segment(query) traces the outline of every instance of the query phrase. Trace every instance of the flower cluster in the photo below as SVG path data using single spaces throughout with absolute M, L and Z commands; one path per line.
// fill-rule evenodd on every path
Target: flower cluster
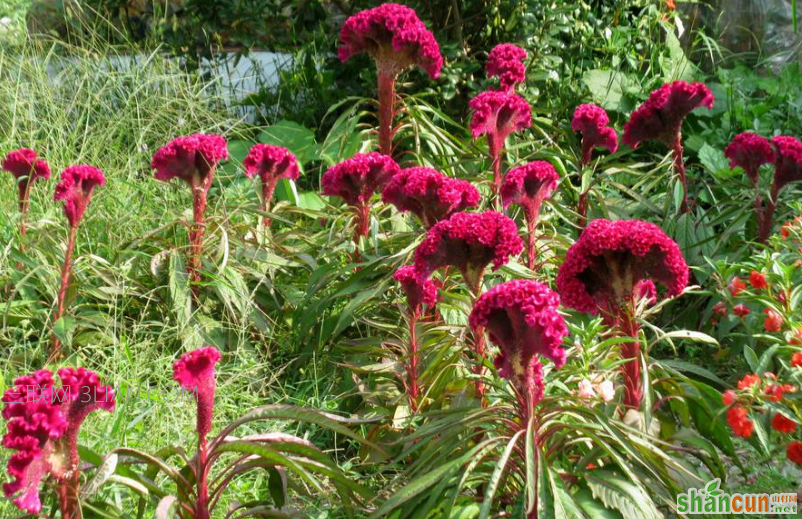
M 283 147 L 259 143 L 253 146 L 244 160 L 245 174 L 249 177 L 259 176 L 262 181 L 266 183 L 283 178 L 293 180 L 297 180 L 300 174 L 300 170 L 296 157 L 290 151 Z
M 385 203 L 392 203 L 400 212 L 412 212 L 423 222 L 426 227 L 430 227 L 439 221 L 447 218 L 452 214 L 478 205 L 480 198 L 478 190 L 469 182 L 448 177 L 431 168 L 423 167 L 405 168 L 397 173 L 384 188 L 382 192 L 382 198 Z
M 389 182 L 400 170 L 398 166 L 392 158 L 376 152 L 365 154 L 358 154 L 328 169 L 324 174 L 321 181 L 323 195 L 341 197 L 348 205 L 357 206 L 367 203 L 370 199 L 372 194 Z
M 221 353 L 214 347 L 204 347 L 185 354 L 173 364 L 173 378 L 184 389 L 196 392 L 197 396 L 197 431 L 202 440 L 211 431 L 216 384 L 215 373 L 215 366 L 221 359 Z
M 90 165 L 77 165 L 68 167 L 61 172 L 60 181 L 56 186 L 54 200 L 64 202 L 64 213 L 71 227 L 77 227 L 82 218 L 90 200 L 95 187 L 105 185 L 105 177 L 102 171 Z
M 789 183 L 802 180 L 802 143 L 797 138 L 788 136 L 776 136 L 770 139 L 775 151 L 775 164 L 774 183 L 777 187 L 778 192 L 783 187 Z
M 367 52 L 375 60 L 380 73 L 395 76 L 409 67 L 419 66 L 435 79 L 439 76 L 443 61 L 437 41 L 411 8 L 393 3 L 386 3 L 377 7 L 359 12 L 346 20 L 340 32 L 341 45 L 338 51 L 340 61 L 345 62 L 352 56 Z
M 17 181 L 20 201 L 26 200 L 29 186 L 38 179 L 46 180 L 50 178 L 51 172 L 48 163 L 44 160 L 38 157 L 37 151 L 27 148 L 21 148 L 8 153 L 2 162 L 1 166 L 3 170 L 11 173 Z
M 498 91 L 484 91 L 470 101 L 469 106 L 474 113 L 470 124 L 470 128 L 473 138 L 475 139 L 485 134 L 500 146 L 511 132 L 525 129 L 531 126 L 531 107 L 522 97 L 516 94 Z
M 512 203 L 520 205 L 536 217 L 539 213 L 542 202 L 550 197 L 551 193 L 557 186 L 560 177 L 550 162 L 543 161 L 534 161 L 511 169 L 505 176 L 500 192 L 505 210 Z
M 175 177 L 182 180 L 194 188 L 203 186 L 206 191 L 211 184 L 211 175 L 219 162 L 228 157 L 227 142 L 221 135 L 199 133 L 177 138 L 160 148 L 152 157 L 151 168 L 155 170 L 155 179 L 167 182 Z
M 502 90 L 507 91 L 514 89 L 517 84 L 522 83 L 526 80 L 526 68 L 523 62 L 527 57 L 526 51 L 516 45 L 509 43 L 504 43 L 494 47 L 489 54 L 486 66 L 487 75 L 490 77 L 498 77 Z
M 420 275 L 414 265 L 407 265 L 400 268 L 394 273 L 393 278 L 400 284 L 406 295 L 410 315 L 417 317 L 420 313 L 422 305 L 433 307 L 437 301 L 437 287 L 431 279 Z
M 730 161 L 730 168 L 741 167 L 747 175 L 753 184 L 757 185 L 759 181 L 759 170 L 762 165 L 774 162 L 774 154 L 771 144 L 766 138 L 750 132 L 745 132 L 736 135 L 732 142 L 725 148 L 724 154 Z
M 609 116 L 604 109 L 594 104 L 581 104 L 576 109 L 573 115 L 571 126 L 572 130 L 582 134 L 582 165 L 590 163 L 594 149 L 600 147 L 608 149 L 612 154 L 618 150 L 618 137 L 616 132 L 609 124 Z

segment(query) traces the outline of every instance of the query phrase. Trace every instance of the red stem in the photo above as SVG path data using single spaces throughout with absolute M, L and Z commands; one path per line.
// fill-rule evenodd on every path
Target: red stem
M 525 209 L 525 216 L 527 221 L 528 237 L 528 249 L 527 254 L 528 268 L 531 270 L 535 270 L 536 266 L 537 252 L 537 240 L 536 229 L 539 218 L 539 208 L 536 209 L 528 205 Z
M 83 519 L 82 511 L 79 503 L 80 485 L 80 457 L 78 451 L 78 434 L 81 420 L 72 420 L 64 436 L 64 440 L 66 444 L 68 457 L 68 463 L 67 470 L 63 477 L 58 480 L 58 495 L 61 513 L 61 517 L 65 519 Z
M 418 311 L 412 310 L 409 316 L 409 346 L 408 375 L 408 391 L 411 411 L 417 414 L 418 408 L 419 388 L 417 374 L 418 366 L 418 346 L 417 341 L 416 326 L 418 318 Z
M 192 186 L 193 204 L 193 222 L 189 233 L 190 251 L 187 269 L 192 287 L 193 294 L 198 297 L 198 288 L 197 284 L 202 280 L 200 274 L 201 268 L 202 246 L 204 223 L 204 217 L 207 201 L 207 189 L 204 184 Z
M 70 227 L 68 241 L 61 276 L 61 283 L 59 293 L 58 293 L 56 314 L 53 321 L 53 326 L 62 318 L 65 307 L 65 301 L 70 279 L 71 271 L 71 263 L 76 239 L 77 229 L 77 225 Z M 59 340 L 54 333 L 52 339 L 52 355 L 54 359 L 58 358 L 60 354 L 61 345 Z
M 269 210 L 275 189 L 277 185 L 278 179 L 267 179 L 269 180 L 262 179 L 262 197 L 260 209 L 263 213 Z M 263 223 L 265 227 L 270 227 L 271 223 L 271 219 L 265 215 L 263 218 Z
M 643 388 L 641 374 L 640 349 L 640 344 L 637 340 L 622 345 L 621 350 L 622 358 L 627 361 L 622 365 L 622 372 L 625 387 L 624 402 L 625 406 L 639 409 L 643 396 Z M 623 334 L 634 339 L 638 338 L 639 330 L 639 326 L 631 311 L 624 309 L 619 319 L 620 328 Z
M 392 157 L 393 149 L 393 124 L 395 113 L 395 75 L 379 72 L 378 77 L 379 125 L 379 143 L 381 153 Z
M 779 194 L 779 188 L 775 181 L 772 185 L 769 199 L 764 210 L 761 218 L 759 218 L 759 235 L 758 239 L 760 243 L 764 243 L 767 241 L 772 229 L 772 222 Z
M 476 392 L 483 408 L 486 404 L 484 397 L 485 391 L 485 387 L 481 377 L 484 372 L 485 346 L 484 327 L 479 327 L 473 332 L 472 345 L 476 362 L 474 366 L 474 372 L 478 377 L 475 383 Z M 469 283 L 473 298 L 473 307 L 480 296 L 483 276 L 481 272 L 477 277 L 478 279 L 474 284 Z
M 582 227 L 586 226 L 587 222 L 587 217 L 588 207 L 587 203 L 588 193 L 589 192 L 585 191 L 579 194 L 578 202 L 577 207 L 577 212 L 580 217 L 580 221 L 578 222 Z
M 681 134 L 678 134 L 673 146 L 674 169 L 680 178 L 683 189 L 683 200 L 681 206 L 681 211 L 686 213 L 690 212 L 688 201 L 688 192 L 686 175 L 686 171 L 684 163 L 683 154 L 684 153 L 681 138 Z
M 487 138 L 490 157 L 492 161 L 493 177 L 493 195 L 496 206 L 500 206 L 499 194 L 501 183 L 501 155 L 503 147 L 503 141 L 500 142 L 495 134 L 490 133 Z
M 193 519 L 210 519 L 209 503 L 208 480 L 209 467 L 207 462 L 208 456 L 208 442 L 205 434 L 199 435 L 199 443 L 197 463 L 198 482 L 197 487 L 197 499 Z
M 355 227 L 353 239 L 355 246 L 354 255 L 353 259 L 355 263 L 361 262 L 361 257 L 359 249 L 360 242 L 360 238 L 363 237 L 367 238 L 369 234 L 370 214 L 370 206 L 369 202 L 363 202 L 359 205 L 354 207 L 355 211 Z

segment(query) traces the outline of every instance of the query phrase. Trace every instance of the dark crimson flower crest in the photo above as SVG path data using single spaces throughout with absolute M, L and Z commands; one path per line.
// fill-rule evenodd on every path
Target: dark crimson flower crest
M 418 66 L 427 72 L 431 78 L 435 79 L 439 76 L 443 61 L 438 44 L 433 35 L 418 17 L 415 11 L 408 7 L 392 3 L 386 3 L 374 8 L 362 11 L 348 18 L 341 29 L 340 38 L 341 46 L 338 51 L 340 61 L 345 62 L 352 56 L 363 53 L 369 54 L 375 61 L 380 73 L 396 76 L 408 68 Z
M 400 268 L 394 273 L 393 277 L 401 286 L 406 294 L 410 315 L 417 316 L 420 314 L 421 308 L 424 304 L 430 307 L 436 306 L 437 298 L 437 288 L 435 284 L 431 279 L 420 275 L 414 265 L 407 265 Z
M 486 328 L 492 343 L 499 347 L 500 351 L 494 362 L 501 376 L 513 381 L 521 396 L 536 404 L 543 396 L 542 369 L 538 356 L 550 359 L 558 370 L 564 365 L 566 356 L 562 343 L 568 332 L 564 319 L 558 312 L 560 297 L 545 285 L 531 280 L 514 280 L 497 285 L 480 296 L 473 308 L 469 321 L 471 328 L 477 333 Z
M 221 357 L 220 351 L 210 345 L 187 353 L 174 363 L 173 370 L 173 378 L 185 390 L 196 392 L 197 396 L 197 431 L 203 441 L 212 428 L 212 422 L 216 383 L 215 365 L 220 361 Z
M 608 149 L 611 153 L 615 153 L 618 148 L 618 137 L 616 132 L 613 128 L 609 127 L 609 118 L 607 112 L 602 108 L 594 104 L 582 104 L 577 107 L 574 113 L 571 125 L 571 129 L 582 134 L 582 164 L 585 165 L 591 162 L 593 150 L 598 147 L 602 147 Z
M 439 268 L 450 265 L 459 269 L 468 285 L 474 293 L 478 293 L 484 271 L 492 261 L 494 270 L 507 263 L 510 257 L 519 254 L 524 248 L 515 222 L 505 215 L 493 210 L 481 213 L 456 213 L 449 218 L 439 222 L 429 230 L 426 237 L 418 246 L 415 252 L 415 265 L 420 275 L 426 277 Z
M 202 187 L 207 191 L 211 184 L 211 175 L 219 162 L 228 157 L 227 142 L 221 135 L 197 133 L 189 136 L 179 137 L 157 150 L 152 159 L 151 168 L 156 171 L 155 178 L 166 182 L 176 177 L 193 187 Z
M 89 203 L 95 187 L 105 185 L 105 177 L 102 171 L 90 165 L 78 165 L 68 167 L 61 172 L 60 181 L 56 186 L 54 200 L 64 202 L 64 213 L 71 227 L 76 227 L 82 218 Z
M 714 96 L 708 87 L 701 83 L 689 83 L 682 81 L 676 81 L 664 85 L 652 92 L 647 101 L 634 111 L 624 128 L 623 142 L 636 149 L 642 142 L 649 140 L 659 140 L 669 147 L 674 147 L 681 137 L 681 127 L 684 120 L 690 112 L 700 107 L 712 109 L 714 102 Z
M 299 178 L 300 170 L 296 157 L 290 151 L 283 147 L 259 143 L 253 146 L 244 160 L 245 174 L 249 177 L 259 176 L 263 182 L 268 182 L 282 178 L 296 180 Z
M 499 77 L 501 88 L 506 91 L 512 90 L 517 84 L 522 83 L 526 80 L 526 68 L 523 61 L 528 57 L 526 51 L 516 45 L 509 43 L 504 43 L 494 47 L 489 54 L 486 66 L 486 70 L 489 77 Z
M 400 212 L 412 212 L 428 227 L 456 212 L 478 205 L 480 198 L 478 190 L 469 182 L 462 180 L 451 178 L 431 168 L 423 167 L 405 168 L 395 175 L 382 191 L 382 198 L 385 203 L 392 203 Z
M 753 183 L 757 185 L 759 178 L 759 170 L 762 165 L 774 162 L 774 153 L 770 143 L 766 138 L 750 132 L 745 132 L 736 135 L 732 142 L 725 148 L 724 154 L 730 161 L 730 168 L 741 167 Z
M 504 208 L 508 208 L 512 204 L 518 204 L 525 208 L 527 212 L 533 214 L 536 219 L 543 201 L 550 198 L 551 193 L 556 187 L 559 180 L 559 175 L 550 162 L 542 161 L 534 161 L 511 169 L 506 175 L 500 191 Z
M 775 151 L 775 164 L 774 183 L 777 187 L 778 192 L 789 183 L 802 180 L 802 142 L 793 137 L 785 136 L 776 136 L 771 139 L 771 143 L 774 147 Z
M 8 153 L 2 163 L 2 169 L 12 174 L 17 180 L 20 201 L 26 198 L 29 185 L 38 179 L 46 180 L 50 178 L 51 172 L 48 164 L 45 160 L 38 158 L 37 152 L 31 149 L 25 148 L 21 148 Z
M 493 140 L 500 147 L 511 132 L 531 127 L 531 108 L 524 98 L 516 94 L 498 91 L 484 91 L 470 101 L 469 106 L 474 113 L 471 121 L 470 128 L 474 139 L 487 133 L 489 140 Z
M 328 169 L 324 174 L 321 181 L 323 195 L 341 197 L 348 205 L 357 206 L 368 202 L 374 192 L 381 188 L 391 180 L 400 170 L 394 160 L 387 156 L 376 152 L 365 154 L 358 154 Z
M 556 283 L 565 305 L 579 311 L 594 314 L 601 310 L 614 312 L 633 301 L 636 285 L 644 279 L 660 283 L 666 288 L 668 297 L 678 296 L 687 285 L 689 274 L 688 268 L 677 244 L 655 225 L 637 220 L 624 220 L 614 221 L 598 219 L 591 222 L 574 245 L 568 250 L 565 260 L 558 273 Z

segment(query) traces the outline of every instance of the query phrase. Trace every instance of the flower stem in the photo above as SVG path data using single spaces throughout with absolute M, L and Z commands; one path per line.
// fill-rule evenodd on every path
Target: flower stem
M 408 388 L 410 408 L 413 413 L 417 413 L 418 409 L 419 388 L 417 374 L 418 366 L 418 349 L 416 328 L 418 317 L 416 311 L 411 311 L 409 317 L 409 340 L 408 381 Z
M 355 207 L 355 226 L 353 240 L 355 247 L 353 259 L 355 263 L 361 262 L 361 257 L 359 249 L 360 242 L 360 238 L 364 237 L 367 238 L 369 234 L 370 225 L 370 206 L 369 202 L 362 202 L 361 204 Z
M 278 179 L 270 179 L 268 180 L 262 179 L 262 197 L 260 210 L 265 213 L 269 210 L 275 189 L 277 185 Z M 269 228 L 271 224 L 271 219 L 264 215 L 263 220 L 264 227 Z
M 673 150 L 674 168 L 681 181 L 683 190 L 683 198 L 681 206 L 681 211 L 685 213 L 690 212 L 688 201 L 688 192 L 686 174 L 686 170 L 683 157 L 684 151 L 681 140 L 681 135 L 678 134 L 673 146 Z
M 760 243 L 764 243 L 767 241 L 772 229 L 772 222 L 779 194 L 779 188 L 776 183 L 773 183 L 770 192 L 770 196 L 762 213 L 762 217 L 759 218 L 759 234 L 758 239 Z
M 621 355 L 625 362 L 622 366 L 622 372 L 625 387 L 624 402 L 625 406 L 637 409 L 639 408 L 643 397 L 643 388 L 641 374 L 640 352 L 641 348 L 640 343 L 637 341 L 639 332 L 639 326 L 631 311 L 624 310 L 620 320 L 621 330 L 623 334 L 637 340 L 622 345 L 621 350 Z
M 77 225 L 70 227 L 68 241 L 64 259 L 64 263 L 62 268 L 60 289 L 58 294 L 56 315 L 54 316 L 53 325 L 55 326 L 58 321 L 62 318 L 65 307 L 65 301 L 70 279 L 71 271 L 71 263 L 76 239 L 77 229 Z M 55 360 L 60 357 L 61 344 L 58 338 L 54 333 L 52 337 L 52 356 Z
M 193 223 L 189 232 L 190 250 L 188 265 L 188 271 L 194 297 L 198 296 L 198 284 L 201 280 L 200 274 L 201 266 L 202 246 L 204 223 L 204 217 L 207 201 L 207 192 L 204 186 L 193 186 Z
M 537 252 L 537 240 L 536 229 L 539 218 L 539 208 L 536 209 L 528 205 L 525 209 L 525 216 L 527 221 L 528 239 L 528 247 L 527 256 L 528 268 L 531 270 L 535 270 L 536 266 Z
M 496 135 L 491 133 L 492 134 L 488 134 L 488 143 L 489 153 L 492 161 L 493 177 L 493 196 L 496 207 L 500 206 L 499 194 L 501 183 L 501 157 L 503 146 L 503 141 L 500 143 Z
M 194 515 L 194 519 L 210 519 L 208 483 L 208 444 L 205 433 L 199 436 L 199 442 L 197 464 L 198 477 L 197 498 Z
M 379 144 L 381 153 L 388 156 L 392 156 L 393 150 L 393 125 L 395 114 L 395 75 L 379 72 L 378 77 L 379 119 Z
M 586 226 L 587 222 L 587 218 L 588 206 L 587 202 L 588 196 L 588 191 L 582 191 L 579 195 L 577 206 L 577 212 L 580 217 L 580 221 L 578 222 L 582 227 Z

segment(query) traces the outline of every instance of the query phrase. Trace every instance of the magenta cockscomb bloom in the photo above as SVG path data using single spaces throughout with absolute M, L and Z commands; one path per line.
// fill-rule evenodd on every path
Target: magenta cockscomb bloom
M 559 179 L 559 175 L 551 164 L 545 161 L 534 161 L 524 165 L 512 168 L 506 175 L 500 191 L 503 204 L 505 209 L 511 204 L 517 204 L 523 207 L 527 223 L 528 233 L 528 267 L 534 270 L 537 253 L 536 248 L 536 229 L 543 200 L 550 198 L 552 192 L 556 187 Z
M 54 325 L 60 320 L 64 312 L 64 306 L 71 273 L 71 260 L 74 249 L 78 226 L 90 202 L 93 192 L 96 187 L 105 185 L 105 177 L 102 171 L 90 165 L 77 165 L 68 167 L 61 172 L 60 182 L 56 185 L 54 199 L 64 203 L 64 212 L 69 224 L 69 230 L 68 241 L 61 276 L 61 284 L 58 296 L 56 314 L 53 321 Z M 58 356 L 61 345 L 59 339 L 53 334 L 53 356 Z
M 341 46 L 338 51 L 340 61 L 345 62 L 353 56 L 362 53 L 367 53 L 374 59 L 378 73 L 379 115 L 379 132 L 380 150 L 384 155 L 392 156 L 393 124 L 395 116 L 395 83 L 399 74 L 408 69 L 417 66 L 426 71 L 433 80 L 439 77 L 443 62 L 439 47 L 432 33 L 428 30 L 412 8 L 392 3 L 386 3 L 374 8 L 362 11 L 348 18 L 341 29 L 340 38 Z
M 622 366 L 626 387 L 625 404 L 634 407 L 639 406 L 643 395 L 639 357 L 640 345 L 637 341 L 639 329 L 635 313 L 639 299 L 645 298 L 652 299 L 654 286 L 650 287 L 645 282 L 659 283 L 665 287 L 667 297 L 676 297 L 687 287 L 689 271 L 678 245 L 656 225 L 636 220 L 613 221 L 598 219 L 592 221 L 567 253 L 555 283 L 565 305 L 578 311 L 593 314 L 601 313 L 607 324 L 626 336 L 632 337 L 633 341 L 622 346 L 622 356 L 629 360 Z
M 420 387 L 418 380 L 418 359 L 417 322 L 420 316 L 424 304 L 432 308 L 437 302 L 437 287 L 431 279 L 420 275 L 414 265 L 408 265 L 400 268 L 394 273 L 393 278 L 400 284 L 407 296 L 409 336 L 408 348 L 405 365 L 407 377 L 405 384 L 412 412 L 418 412 Z
M 575 110 L 571 125 L 571 129 L 582 134 L 582 166 L 590 163 L 594 148 L 605 148 L 613 154 L 618 150 L 618 136 L 614 129 L 609 126 L 609 116 L 603 108 L 594 104 L 581 104 Z
M 473 112 L 470 128 L 473 138 L 476 139 L 482 135 L 487 135 L 488 148 L 492 163 L 494 178 L 493 191 L 495 196 L 498 196 L 501 180 L 501 160 L 505 141 L 512 132 L 525 129 L 531 126 L 531 108 L 524 98 L 516 94 L 498 91 L 487 91 L 479 94 L 470 101 L 469 106 Z
M 187 270 L 193 283 L 197 284 L 200 280 L 203 228 L 208 192 L 212 185 L 215 171 L 220 161 L 228 158 L 227 142 L 221 135 L 197 133 L 189 136 L 179 137 L 162 147 L 153 155 L 151 166 L 155 171 L 155 179 L 166 182 L 177 178 L 187 183 L 192 190 L 193 208 L 193 223 L 189 233 L 190 251 Z M 197 294 L 197 285 L 193 285 L 193 292 Z
M 676 81 L 664 85 L 652 92 L 648 100 L 635 110 L 624 127 L 623 142 L 635 149 L 643 142 L 649 140 L 658 140 L 673 150 L 675 171 L 679 176 L 684 189 L 683 210 L 688 212 L 687 197 L 687 184 L 681 137 L 681 129 L 683 121 L 691 111 L 701 107 L 712 109 L 714 102 L 714 96 L 708 87 L 701 83 L 689 83 L 682 81 Z
M 749 178 L 755 190 L 755 208 L 758 225 L 758 234 L 762 228 L 763 204 L 759 181 L 759 170 L 762 165 L 772 163 L 774 159 L 774 152 L 768 139 L 750 132 L 746 132 L 736 135 L 732 142 L 725 149 L 724 154 L 730 161 L 730 168 L 741 167 Z
M 25 148 L 21 148 L 12 151 L 7 154 L 1 165 L 2 169 L 11 173 L 15 178 L 18 190 L 18 204 L 21 217 L 20 228 L 20 234 L 24 237 L 26 233 L 25 218 L 28 210 L 30 190 L 34 182 L 39 179 L 46 180 L 50 178 L 51 172 L 48 163 L 44 160 L 39 158 L 37 152 L 31 149 Z
M 771 233 L 773 217 L 780 192 L 789 183 L 802 180 L 802 143 L 796 138 L 788 136 L 776 136 L 771 139 L 771 143 L 774 149 L 774 175 L 769 199 L 764 210 L 759 233 L 759 241 L 764 244 Z
M 522 83 L 526 80 L 526 68 L 524 62 L 527 58 L 527 54 L 525 50 L 511 43 L 504 43 L 494 47 L 489 54 L 486 69 L 488 77 L 498 77 L 502 90 L 507 91 L 513 90 L 517 84 Z
M 514 280 L 497 285 L 479 297 L 473 308 L 468 322 L 476 334 L 487 330 L 491 342 L 501 349 L 494 362 L 501 376 L 512 381 L 520 398 L 527 419 L 531 415 L 532 409 L 543 396 L 542 370 L 538 356 L 550 359 L 558 370 L 565 363 L 566 353 L 562 346 L 563 340 L 569 333 L 563 318 L 558 312 L 560 297 L 545 285 L 531 280 Z
M 2 415 L 8 422 L 8 432 L 3 439 L 3 447 L 18 451 L 9 459 L 9 473 L 15 480 L 3 486 L 4 494 L 20 508 L 31 513 L 37 513 L 42 509 L 38 492 L 41 480 L 49 474 L 57 480 L 59 487 L 58 495 L 62 517 L 75 517 L 79 509 L 78 498 L 80 490 L 80 459 L 78 451 L 78 436 L 81 425 L 88 414 L 95 409 L 113 411 L 115 402 L 114 394 L 110 387 L 101 385 L 96 374 L 83 368 L 64 368 L 59 371 L 61 385 L 55 386 L 52 372 L 43 370 L 16 379 L 13 387 L 3 395 L 4 408 Z
M 428 232 L 426 237 L 418 246 L 415 252 L 415 264 L 421 276 L 428 277 L 437 269 L 449 265 L 456 267 L 460 272 L 474 295 L 478 297 L 484 272 L 487 266 L 492 262 L 494 271 L 508 262 L 510 257 L 519 254 L 524 248 L 515 222 L 505 215 L 494 210 L 480 213 L 456 213 L 449 218 L 434 225 Z
M 356 257 L 358 258 L 358 248 L 360 237 L 368 237 L 370 218 L 370 200 L 373 194 L 389 182 L 400 170 L 399 166 L 388 156 L 373 152 L 366 154 L 358 154 L 328 169 L 324 174 L 321 181 L 322 193 L 327 196 L 336 196 L 341 198 L 354 209 L 355 217 L 355 231 L 353 240 L 357 247 Z
M 221 359 L 221 354 L 215 347 L 207 346 L 187 353 L 174 363 L 173 370 L 173 378 L 183 389 L 196 392 L 197 396 L 197 432 L 203 441 L 212 428 L 212 421 L 216 383 L 215 366 Z
M 244 160 L 245 174 L 252 179 L 255 175 L 261 179 L 262 193 L 260 208 L 262 212 L 268 212 L 274 192 L 279 180 L 283 178 L 297 180 L 300 174 L 300 169 L 296 157 L 287 148 L 259 143 L 253 146 Z M 263 220 L 266 227 L 270 225 L 270 218 L 265 216 Z
M 479 205 L 480 195 L 477 189 L 469 182 L 462 180 L 451 178 L 431 168 L 423 167 L 405 168 L 397 173 L 384 188 L 382 192 L 382 198 L 385 203 L 392 203 L 400 212 L 412 212 L 421 220 L 426 227 L 430 227 L 439 221 L 448 217 L 452 214 Z

